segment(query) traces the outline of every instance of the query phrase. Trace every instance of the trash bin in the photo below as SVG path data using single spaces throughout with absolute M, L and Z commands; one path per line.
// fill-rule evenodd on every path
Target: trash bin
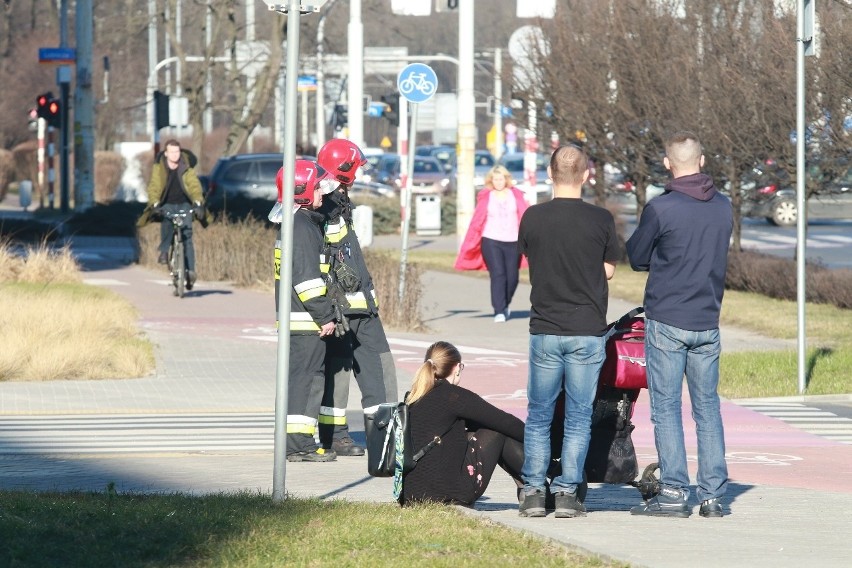
M 415 214 L 416 212 L 416 234 L 423 236 L 437 236 L 441 234 L 441 200 L 440 196 L 428 195 L 417 195 Z
M 371 246 L 373 239 L 373 211 L 372 207 L 364 205 L 358 205 L 353 210 L 353 224 L 360 246 L 365 248 Z
M 29 180 L 23 180 L 19 182 L 18 190 L 20 206 L 26 211 L 32 203 L 32 182 Z

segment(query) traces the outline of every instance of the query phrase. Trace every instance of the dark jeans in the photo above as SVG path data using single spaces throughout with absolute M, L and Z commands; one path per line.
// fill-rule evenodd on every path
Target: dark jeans
M 187 269 L 191 271 L 195 271 L 195 259 L 194 248 L 192 238 L 192 215 L 188 215 L 184 220 L 181 230 L 183 237 Z M 164 219 L 161 223 L 161 242 L 158 250 L 163 253 L 167 253 L 171 244 L 174 231 L 174 227 L 171 219 Z M 189 210 L 192 205 L 188 203 L 184 204 L 178 204 L 166 203 L 160 207 L 165 211 L 173 213 L 183 210 Z
M 504 242 L 482 237 L 481 242 L 482 255 L 490 275 L 491 293 L 491 302 L 495 314 L 505 313 L 517 288 L 519 280 L 520 255 L 517 241 L 511 242 Z

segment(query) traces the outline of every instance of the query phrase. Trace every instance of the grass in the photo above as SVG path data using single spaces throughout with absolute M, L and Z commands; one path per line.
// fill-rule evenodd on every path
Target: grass
M 808 347 L 807 380 L 807 394 L 829 394 L 852 393 L 852 310 L 840 309 L 830 305 L 807 303 L 806 308 L 806 343 Z M 789 350 L 723 353 L 720 365 L 721 380 L 719 390 L 726 398 L 743 398 L 798 395 L 796 349 Z M 738 327 L 773 338 L 793 340 L 797 337 L 797 302 L 769 298 L 758 294 L 728 290 L 725 294 L 721 316 L 722 325 Z M 628 266 L 620 265 L 609 284 L 611 296 L 641 305 L 647 274 L 632 271 Z M 409 260 L 425 269 L 451 271 L 455 255 L 451 252 L 419 251 L 409 251 Z M 521 270 L 521 281 L 529 283 L 528 270 Z M 466 274 L 486 278 L 487 271 Z
M 56 493 L 0 492 L 0 565 L 20 567 L 60 566 L 67 568 L 98 566 L 147 567 L 174 566 L 192 567 L 365 566 L 388 566 L 403 563 L 408 566 L 623 566 L 548 543 L 442 505 L 425 505 L 402 509 L 394 504 L 353 503 L 340 500 L 286 499 L 282 504 L 273 503 L 268 496 L 248 492 L 202 496 L 172 495 L 119 495 L 110 487 L 103 493 Z

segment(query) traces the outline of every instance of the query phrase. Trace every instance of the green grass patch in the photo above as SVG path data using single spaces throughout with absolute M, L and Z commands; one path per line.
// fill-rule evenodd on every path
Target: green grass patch
M 206 496 L 168 495 L 118 495 L 110 488 L 104 493 L 54 493 L 0 492 L 0 565 L 20 567 L 60 566 L 67 568 L 99 566 L 144 567 L 177 566 L 191 567 L 366 566 L 471 566 L 621 566 L 528 536 L 482 519 L 467 516 L 450 506 L 426 505 L 403 509 L 394 504 L 353 503 L 340 500 L 288 499 L 277 505 L 267 496 L 252 493 L 219 494 Z

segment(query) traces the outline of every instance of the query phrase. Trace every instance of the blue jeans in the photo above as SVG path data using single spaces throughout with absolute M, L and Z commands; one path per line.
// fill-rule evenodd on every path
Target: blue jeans
M 525 425 L 523 478 L 526 492 L 535 489 L 544 490 L 547 471 L 551 456 L 550 432 L 556 400 L 564 388 L 566 394 L 564 428 L 561 455 L 562 474 L 551 481 L 551 492 L 566 491 L 574 493 L 583 479 L 583 471 L 590 438 L 592 409 L 600 371 L 605 355 L 605 338 L 593 336 L 563 336 L 538 334 L 530 336 L 529 353 L 529 375 L 527 391 L 528 405 L 528 417 Z
M 187 270 L 195 271 L 195 256 L 192 235 L 193 216 L 189 215 L 184 220 L 181 230 L 184 240 L 184 245 L 186 265 Z M 168 219 L 163 219 L 161 223 L 161 239 L 159 251 L 163 253 L 167 253 L 171 245 L 172 238 L 174 233 L 174 224 Z M 182 210 L 187 210 L 193 205 L 190 203 L 179 204 L 167 203 L 160 207 L 170 213 L 176 213 Z
M 719 330 L 689 331 L 646 319 L 645 349 L 652 421 L 660 468 L 660 482 L 664 485 L 680 490 L 689 496 L 689 481 L 682 418 L 682 386 L 685 373 L 691 401 L 693 418 L 696 424 L 698 459 L 697 494 L 700 501 L 721 497 L 727 489 L 728 478 L 723 427 L 717 390 L 719 379 L 719 358 L 721 350 Z

